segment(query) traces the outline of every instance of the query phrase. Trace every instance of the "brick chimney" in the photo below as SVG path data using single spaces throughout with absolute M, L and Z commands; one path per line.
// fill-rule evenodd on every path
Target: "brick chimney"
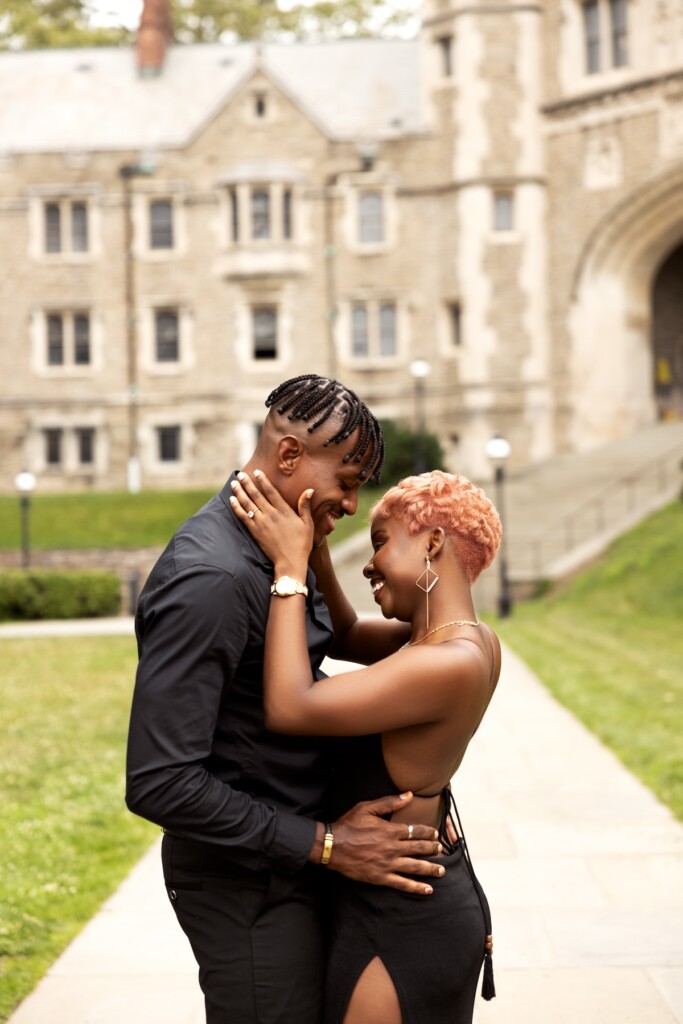
M 155 77 L 161 74 L 167 46 L 172 39 L 172 22 L 171 18 L 169 0 L 143 0 L 143 7 L 136 42 L 138 74 L 142 77 Z

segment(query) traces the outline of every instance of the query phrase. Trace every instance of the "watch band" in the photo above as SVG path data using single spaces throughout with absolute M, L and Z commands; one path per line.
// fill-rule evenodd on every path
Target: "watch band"
M 331 826 L 328 822 L 325 825 L 325 831 L 323 849 L 320 864 L 326 866 L 329 864 L 332 852 L 334 839 Z

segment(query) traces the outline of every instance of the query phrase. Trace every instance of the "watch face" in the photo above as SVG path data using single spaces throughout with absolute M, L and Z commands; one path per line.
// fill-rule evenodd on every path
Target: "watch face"
M 296 580 L 290 577 L 284 576 L 275 581 L 273 589 L 278 596 L 291 596 L 300 593 L 306 594 L 307 590 Z

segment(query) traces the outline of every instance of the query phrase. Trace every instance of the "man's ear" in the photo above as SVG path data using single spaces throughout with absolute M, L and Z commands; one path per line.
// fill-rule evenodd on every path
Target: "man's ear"
M 445 531 L 440 527 L 435 527 L 429 532 L 428 539 L 428 546 L 426 554 L 430 559 L 434 559 L 442 549 L 446 538 Z
M 305 448 L 301 440 L 294 435 L 286 435 L 278 441 L 276 453 L 276 458 L 278 470 L 285 476 L 291 476 L 296 469 L 301 459 L 305 452 Z

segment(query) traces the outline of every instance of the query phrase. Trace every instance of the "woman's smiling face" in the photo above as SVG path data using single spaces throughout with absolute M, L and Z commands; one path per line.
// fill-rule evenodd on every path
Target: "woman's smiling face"
M 424 534 L 410 535 L 405 524 L 397 518 L 377 516 L 372 520 L 371 533 L 373 556 L 363 569 L 364 575 L 370 582 L 375 601 L 380 607 L 384 616 L 410 622 L 416 601 L 421 593 L 414 583 L 423 569 L 427 546 Z

